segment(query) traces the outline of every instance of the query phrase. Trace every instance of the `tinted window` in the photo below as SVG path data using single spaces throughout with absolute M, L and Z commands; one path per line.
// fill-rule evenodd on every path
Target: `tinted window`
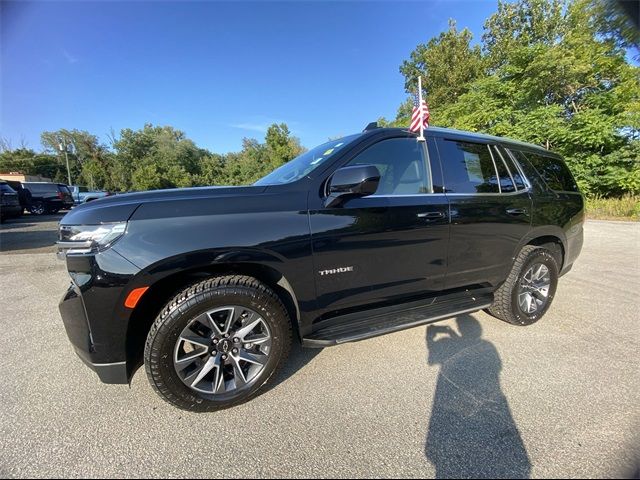
M 62 193 L 66 193 L 71 194 L 71 192 L 69 188 L 65 185 L 59 185 L 59 189 Z
M 448 140 L 440 142 L 440 151 L 446 192 L 455 193 L 499 193 L 496 171 L 487 145 Z
M 379 186 L 375 194 L 384 195 L 404 195 L 430 193 L 430 184 L 426 170 L 426 164 L 424 150 L 424 144 L 418 142 L 413 138 L 395 138 L 381 141 L 366 149 L 349 162 L 349 165 L 376 165 L 381 175 Z
M 83 186 L 80 186 L 79 188 L 79 192 L 85 193 L 88 192 L 88 188 Z
M 524 154 L 551 190 L 562 191 L 578 192 L 579 190 L 568 168 L 561 159 L 527 152 Z
M 507 166 L 516 185 L 517 190 L 525 190 L 527 187 L 526 183 L 520 171 L 515 164 L 511 156 L 507 152 L 503 147 L 497 146 L 496 148 L 498 152 Z
M 350 143 L 359 137 L 362 134 L 357 134 L 328 142 L 304 153 L 276 169 L 264 177 L 255 182 L 254 185 L 273 185 L 289 183 L 300 179 L 309 174 L 324 163 L 333 158 L 339 151 L 343 149 Z
M 15 192 L 8 184 L 4 183 L 0 183 L 0 191 L 3 193 L 15 193 Z
M 57 193 L 59 187 L 55 184 L 45 183 L 30 183 L 25 185 L 29 188 L 33 193 Z
M 500 187 L 502 193 L 511 193 L 516 191 L 511 175 L 495 146 L 492 149 L 493 157 L 500 181 Z

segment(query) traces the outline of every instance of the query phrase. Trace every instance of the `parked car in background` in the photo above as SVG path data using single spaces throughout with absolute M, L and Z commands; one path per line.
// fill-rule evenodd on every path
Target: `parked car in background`
M 5 219 L 19 217 L 22 213 L 23 210 L 21 206 L 17 192 L 3 180 L 0 184 L 0 221 L 4 222 Z
M 69 186 L 75 205 L 87 202 L 100 198 L 105 197 L 110 195 L 110 192 L 104 191 L 94 190 L 90 190 L 85 186 L 79 186 L 73 185 Z
M 32 195 L 30 191 L 24 187 L 20 181 L 14 180 L 6 180 L 6 182 L 18 195 L 19 201 L 22 208 L 22 214 L 25 210 L 29 211 L 32 201 Z
M 23 186 L 29 190 L 32 197 L 29 212 L 35 215 L 40 215 L 48 213 L 56 213 L 62 209 L 70 209 L 74 204 L 72 195 L 67 185 L 55 183 L 41 182 L 24 182 Z

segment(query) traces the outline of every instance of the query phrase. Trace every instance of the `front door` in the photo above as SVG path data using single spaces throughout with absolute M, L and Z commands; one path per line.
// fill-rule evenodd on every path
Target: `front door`
M 424 142 L 417 142 L 415 137 L 385 138 L 355 155 L 346 165 L 375 165 L 382 175 L 375 195 L 348 200 L 337 208 L 323 208 L 309 211 L 319 308 L 326 313 L 378 303 L 394 303 L 427 295 L 441 290 L 444 286 L 449 228 L 449 208 L 445 195 L 433 193 L 433 170 L 439 172 L 435 183 L 441 184 L 439 165 L 432 169 Z

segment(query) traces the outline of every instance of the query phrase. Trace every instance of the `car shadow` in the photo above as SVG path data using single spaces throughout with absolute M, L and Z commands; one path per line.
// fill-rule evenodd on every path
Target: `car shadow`
M 268 391 L 276 387 L 291 377 L 313 360 L 316 356 L 322 352 L 323 348 L 303 348 L 299 340 L 294 339 L 292 343 L 291 350 L 288 358 L 281 369 L 267 387 L 264 392 Z
M 425 333 L 429 364 L 440 367 L 426 438 L 425 456 L 436 468 L 436 478 L 529 478 L 531 471 L 531 463 L 507 401 L 500 384 L 501 361 L 495 346 L 490 342 L 482 338 L 482 328 L 478 320 L 468 314 L 456 318 L 457 331 L 448 326 L 430 325 Z

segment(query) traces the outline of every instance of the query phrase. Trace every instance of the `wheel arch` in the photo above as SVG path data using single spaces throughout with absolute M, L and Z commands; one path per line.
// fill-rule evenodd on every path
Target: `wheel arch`
M 560 227 L 552 226 L 546 226 L 542 227 L 535 227 L 523 238 L 520 241 L 513 252 L 511 260 L 508 268 L 504 273 L 504 279 L 507 277 L 522 248 L 528 245 L 538 246 L 549 245 L 555 245 L 551 249 L 558 263 L 559 271 L 562 271 L 563 265 L 566 257 L 567 247 L 567 241 L 565 233 Z
M 561 272 L 563 268 L 566 255 L 565 245 L 563 244 L 562 239 L 554 235 L 541 235 L 530 240 L 526 245 L 539 246 L 543 246 L 550 250 L 558 265 L 558 272 Z
M 177 268 L 173 265 L 170 273 L 159 278 L 149 275 L 148 281 L 141 282 L 149 287 L 129 316 L 125 339 L 127 371 L 130 380 L 135 371 L 142 365 L 145 341 L 148 333 L 159 312 L 171 297 L 189 285 L 213 276 L 232 274 L 239 274 L 253 277 L 272 288 L 284 304 L 296 335 L 300 336 L 299 332 L 300 310 L 297 297 L 294 290 L 289 281 L 282 272 L 272 266 L 256 261 L 205 263 Z M 135 283 L 140 283 L 140 279 Z

